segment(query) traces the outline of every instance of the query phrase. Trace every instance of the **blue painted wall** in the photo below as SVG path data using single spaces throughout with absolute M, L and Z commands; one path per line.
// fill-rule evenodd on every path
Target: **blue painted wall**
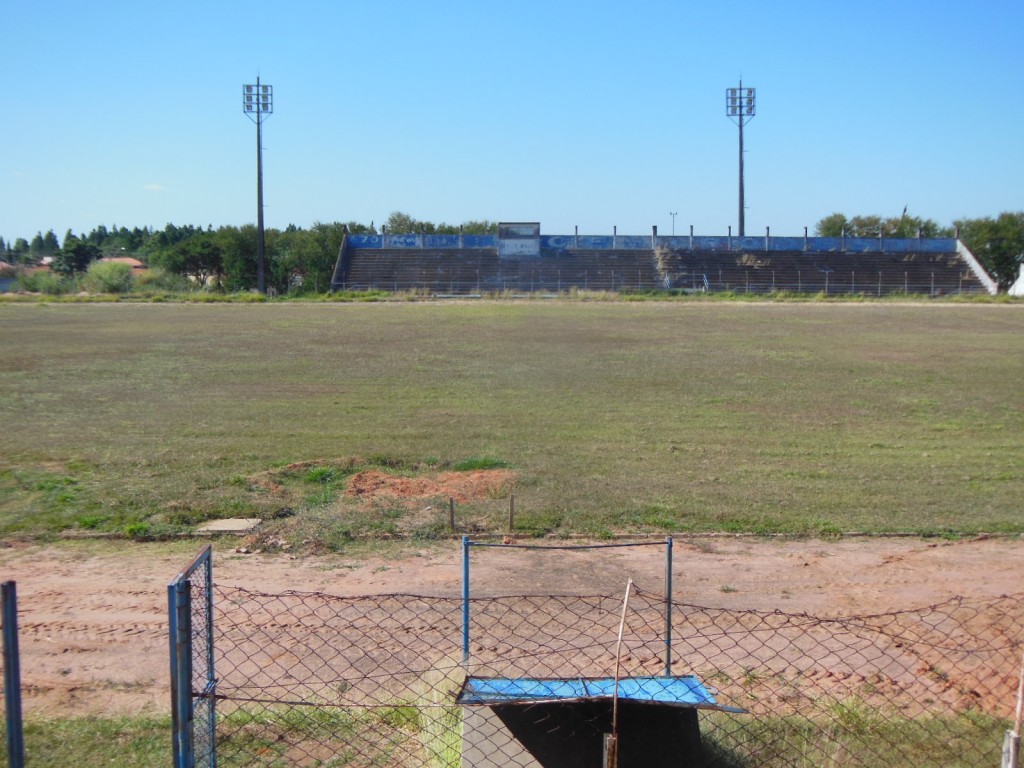
M 950 253 L 958 250 L 954 238 L 920 239 L 836 238 L 756 236 L 752 237 L 706 236 L 687 236 L 658 236 L 656 245 L 674 250 L 714 251 L 803 251 L 823 253 L 834 252 L 868 253 L 873 252 L 906 253 Z M 348 235 L 346 247 L 354 249 L 456 249 L 460 248 L 497 249 L 499 244 L 497 235 Z M 541 235 L 541 251 L 556 252 L 571 250 L 652 250 L 652 237 L 629 235 Z

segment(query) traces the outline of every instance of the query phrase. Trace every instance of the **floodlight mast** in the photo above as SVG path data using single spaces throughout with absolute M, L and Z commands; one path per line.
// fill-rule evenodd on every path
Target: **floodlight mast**
M 744 158 L 743 137 L 744 117 L 748 122 L 756 115 L 756 89 L 752 88 L 744 89 L 741 78 L 738 88 L 728 88 L 726 94 L 726 115 L 738 125 L 739 131 L 739 194 L 738 233 L 741 238 L 745 235 L 744 167 Z
M 265 115 L 273 114 L 273 86 L 261 84 L 258 76 L 255 86 L 251 84 L 243 85 L 243 112 L 256 123 L 257 131 L 257 287 L 260 293 L 266 293 L 266 269 L 263 206 L 262 144 L 261 127 Z

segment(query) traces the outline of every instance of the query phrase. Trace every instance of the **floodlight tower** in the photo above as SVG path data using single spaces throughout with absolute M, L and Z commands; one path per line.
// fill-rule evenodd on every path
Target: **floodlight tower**
M 258 76 L 256 83 L 243 85 L 243 111 L 256 124 L 257 130 L 257 287 L 260 293 L 266 293 L 266 273 L 263 204 L 262 143 L 261 128 L 264 117 L 273 113 L 273 86 L 261 84 Z
M 745 235 L 744 171 L 743 127 L 745 117 L 748 123 L 756 114 L 756 89 L 752 88 L 744 89 L 741 78 L 738 88 L 728 88 L 726 95 L 726 114 L 739 126 L 739 206 L 738 233 L 741 238 Z

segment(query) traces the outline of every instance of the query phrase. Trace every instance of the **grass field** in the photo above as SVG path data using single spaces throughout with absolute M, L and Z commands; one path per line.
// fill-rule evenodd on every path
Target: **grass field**
M 395 472 L 424 472 L 461 463 L 507 464 L 520 475 L 515 491 L 518 529 L 533 534 L 714 531 L 788 532 L 815 535 L 852 531 L 942 533 L 1024 531 L 1019 509 L 1024 483 L 1024 307 L 1018 305 L 624 302 L 525 301 L 520 303 L 288 304 L 0 304 L 0 406 L 4 435 L 0 467 L 0 535 L 47 535 L 67 529 L 149 536 L 182 531 L 210 517 L 269 516 L 281 503 L 250 483 L 252 476 L 298 461 L 327 460 L 326 469 L 295 479 L 289 535 L 339 546 L 355 538 L 405 531 L 428 537 L 441 531 L 446 510 L 403 527 L 401 508 L 356 511 L 342 495 L 348 466 L 377 465 Z M 508 502 L 498 496 L 461 507 L 459 515 L 483 529 L 501 530 Z

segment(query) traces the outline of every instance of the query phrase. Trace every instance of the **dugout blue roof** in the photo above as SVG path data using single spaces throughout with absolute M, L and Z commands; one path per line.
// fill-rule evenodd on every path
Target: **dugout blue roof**
M 611 699 L 615 696 L 616 682 L 614 678 L 557 678 L 549 679 L 527 678 L 467 677 L 455 703 L 462 705 L 493 706 L 498 705 L 517 705 Z M 618 699 L 688 708 L 710 709 L 738 713 L 746 710 L 718 704 L 711 692 L 694 675 L 664 677 L 632 677 L 618 679 Z

